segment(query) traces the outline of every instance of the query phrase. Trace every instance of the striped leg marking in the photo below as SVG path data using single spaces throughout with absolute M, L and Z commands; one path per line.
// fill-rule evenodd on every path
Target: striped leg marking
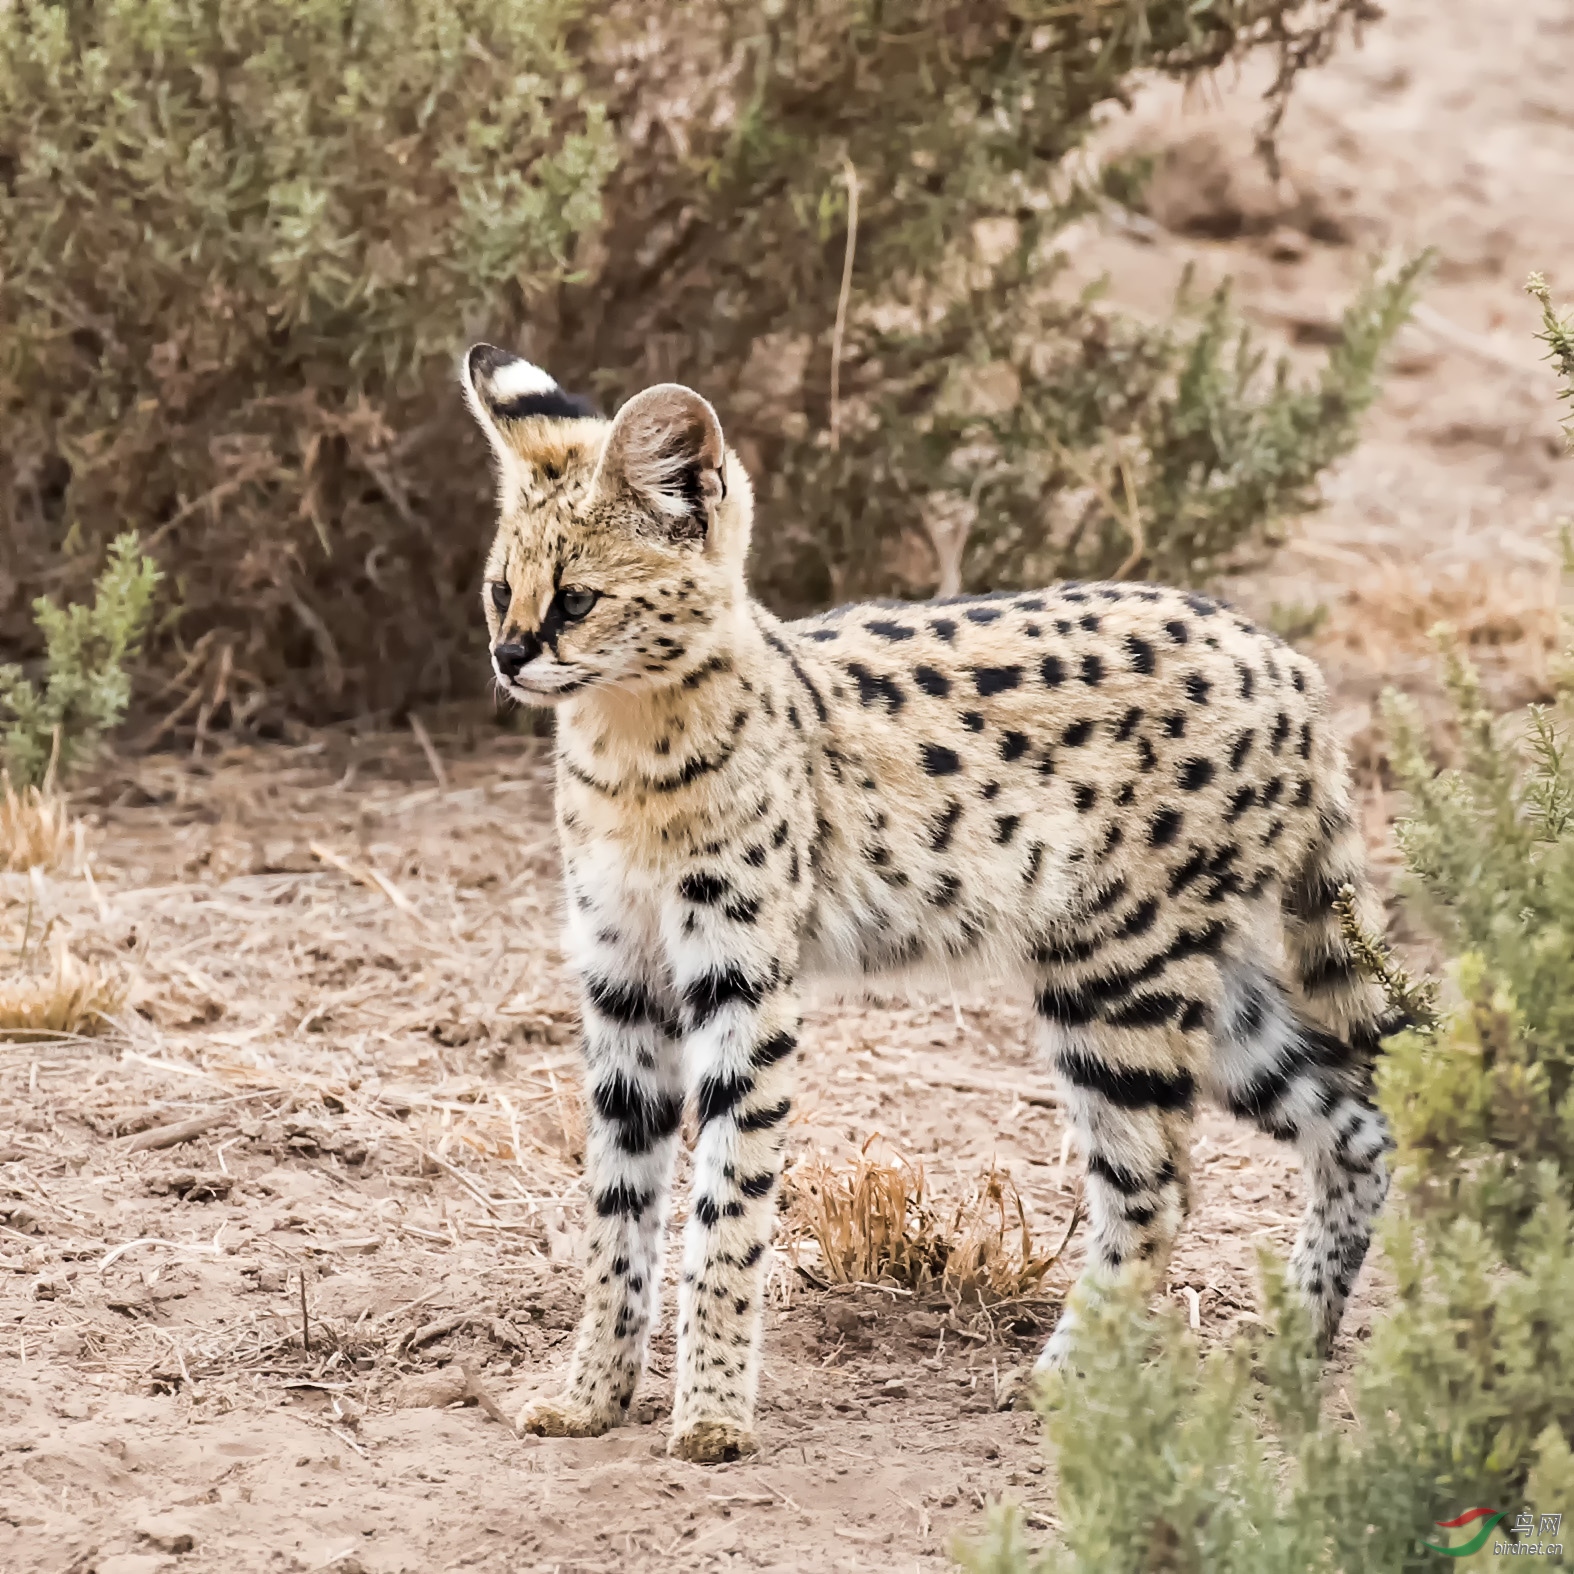
M 520 1430 L 554 1436 L 597 1435 L 624 1419 L 634 1395 L 657 1313 L 668 1202 L 682 1110 L 681 1075 L 675 1025 L 657 994 L 633 977 L 588 971 L 583 980 L 587 1106 L 586 1181 L 591 1204 L 585 1259 L 585 1302 L 566 1389 L 560 1399 L 532 1402 L 519 1418 Z
M 1282 1141 L 1293 1144 L 1302 1156 L 1308 1191 L 1307 1207 L 1291 1260 L 1292 1276 L 1308 1302 L 1320 1350 L 1326 1355 L 1337 1332 L 1350 1291 L 1366 1256 L 1374 1221 L 1385 1200 L 1388 1184 L 1385 1156 L 1389 1143 L 1386 1123 L 1366 1092 L 1368 1045 L 1354 1045 L 1299 1016 L 1277 981 L 1263 969 L 1241 964 L 1227 970 L 1225 1000 L 1209 1092 L 1228 1109 Z
M 754 1450 L 753 1421 L 763 1316 L 762 1291 L 791 1096 L 791 1061 L 799 1023 L 787 992 L 737 963 L 720 963 L 688 976 L 684 989 L 685 1057 L 696 1095 L 700 1132 L 693 1158 L 693 1198 L 684 1239 L 671 1453 L 702 1463 L 732 1459 Z

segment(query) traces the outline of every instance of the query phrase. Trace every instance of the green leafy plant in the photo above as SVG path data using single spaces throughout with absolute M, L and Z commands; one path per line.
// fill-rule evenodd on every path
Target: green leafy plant
M 1574 315 L 1561 317 L 1553 306 L 1550 290 L 1542 274 L 1534 272 L 1527 283 L 1526 289 L 1542 307 L 1543 329 L 1540 338 L 1548 347 L 1550 359 L 1562 384 L 1560 399 L 1574 406 Z M 1565 423 L 1565 431 L 1574 443 L 1574 412 Z
M 47 652 L 41 686 L 26 677 L 17 665 L 0 666 L 0 753 L 10 780 L 19 786 L 41 786 L 49 779 L 63 779 L 90 754 L 100 737 L 118 724 L 130 698 L 131 684 L 128 665 L 136 656 L 148 624 L 154 592 L 161 575 L 154 562 L 142 553 L 135 533 L 124 533 L 112 543 L 107 564 L 97 580 L 92 604 L 61 607 L 42 597 L 33 606 Z

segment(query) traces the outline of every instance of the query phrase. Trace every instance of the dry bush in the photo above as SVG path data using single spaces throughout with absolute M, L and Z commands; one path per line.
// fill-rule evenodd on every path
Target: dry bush
M 1071 1229 L 1055 1251 L 1037 1252 L 1019 1192 L 1009 1174 L 992 1162 L 962 1196 L 949 1203 L 928 1197 L 923 1166 L 898 1155 L 889 1162 L 865 1153 L 848 1166 L 836 1166 L 818 1154 L 796 1163 L 786 1178 L 785 1238 L 793 1245 L 811 1241 L 818 1249 L 818 1262 L 809 1276 L 840 1284 L 894 1284 L 914 1291 L 937 1287 L 953 1299 L 1006 1300 L 1035 1294 L 1069 1242 Z
M 43 650 L 25 607 L 39 591 L 80 598 L 113 529 L 134 528 L 181 589 L 151 638 L 142 703 L 159 717 L 147 739 L 200 739 L 211 725 L 263 732 L 480 689 L 475 594 L 491 509 L 490 465 L 454 391 L 452 357 L 469 336 L 515 345 L 609 405 L 648 382 L 680 378 L 710 395 L 760 484 L 754 584 L 784 611 L 854 594 L 1002 585 L 1064 572 L 1204 576 L 1313 502 L 1317 474 L 1350 443 L 1408 286 L 1363 292 L 1315 381 L 1274 378 L 1219 299 L 1151 328 L 1051 291 L 1060 231 L 1105 198 L 1065 177 L 1063 162 L 1146 72 L 1192 82 L 1259 48 L 1277 57 L 1270 117 L 1295 80 L 1376 9 L 1370 0 L 1149 0 L 1025 7 L 1010 0 L 793 0 L 765 8 L 704 0 L 682 7 L 558 0 L 109 0 L 90 6 L 14 0 L 0 12 L 0 642 L 30 661 Z M 849 237 L 848 167 L 863 193 L 855 246 Z
M 82 868 L 84 848 L 84 826 L 70 814 L 64 798 L 50 787 L 26 787 L 18 792 L 7 774 L 0 772 L 0 870 Z
M 125 999 L 125 986 L 93 965 L 77 959 L 62 940 L 55 948 L 53 968 L 41 973 L 20 970 L 0 979 L 0 1038 L 31 1038 L 58 1035 L 91 1035 L 109 1026 Z

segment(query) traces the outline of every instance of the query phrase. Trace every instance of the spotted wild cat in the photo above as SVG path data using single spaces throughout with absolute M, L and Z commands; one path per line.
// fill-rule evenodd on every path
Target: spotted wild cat
M 1187 1209 L 1189 1132 L 1197 1099 L 1209 1097 L 1299 1150 L 1311 1193 L 1293 1264 L 1324 1344 L 1333 1338 L 1386 1189 L 1384 1124 L 1370 1098 L 1370 1067 L 1384 1024 L 1380 994 L 1357 975 L 1332 905 L 1347 882 L 1368 922 L 1377 917 L 1320 676 L 1309 662 L 1212 599 L 1142 584 L 1079 585 L 917 604 L 862 604 L 783 624 L 748 596 L 744 568 L 752 515 L 750 483 L 705 399 L 678 385 L 653 386 L 601 421 L 529 363 L 484 344 L 466 356 L 463 384 L 499 463 L 500 519 L 483 592 L 498 683 L 522 703 L 557 706 L 557 807 L 567 899 L 566 950 L 582 984 L 589 1210 L 584 1314 L 565 1387 L 521 1417 L 537 1433 L 593 1435 L 621 1421 L 635 1392 L 658 1302 L 669 1191 L 685 1101 L 698 1112 L 693 1195 L 683 1245 L 671 1451 L 706 1462 L 752 1449 L 765 1264 L 790 1105 L 802 981 L 987 971 L 1017 978 L 1034 994 L 1046 1044 L 1086 1154 L 1091 1233 L 1087 1270 L 1040 1364 L 1064 1359 L 1078 1299 L 1117 1279 L 1154 1285 Z

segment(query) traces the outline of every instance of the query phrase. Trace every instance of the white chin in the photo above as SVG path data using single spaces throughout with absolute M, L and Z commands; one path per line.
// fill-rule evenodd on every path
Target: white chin
M 508 680 L 501 680 L 501 687 L 513 698 L 521 704 L 540 707 L 551 707 L 583 691 L 588 684 L 581 680 L 571 680 L 552 688 L 533 688 Z

